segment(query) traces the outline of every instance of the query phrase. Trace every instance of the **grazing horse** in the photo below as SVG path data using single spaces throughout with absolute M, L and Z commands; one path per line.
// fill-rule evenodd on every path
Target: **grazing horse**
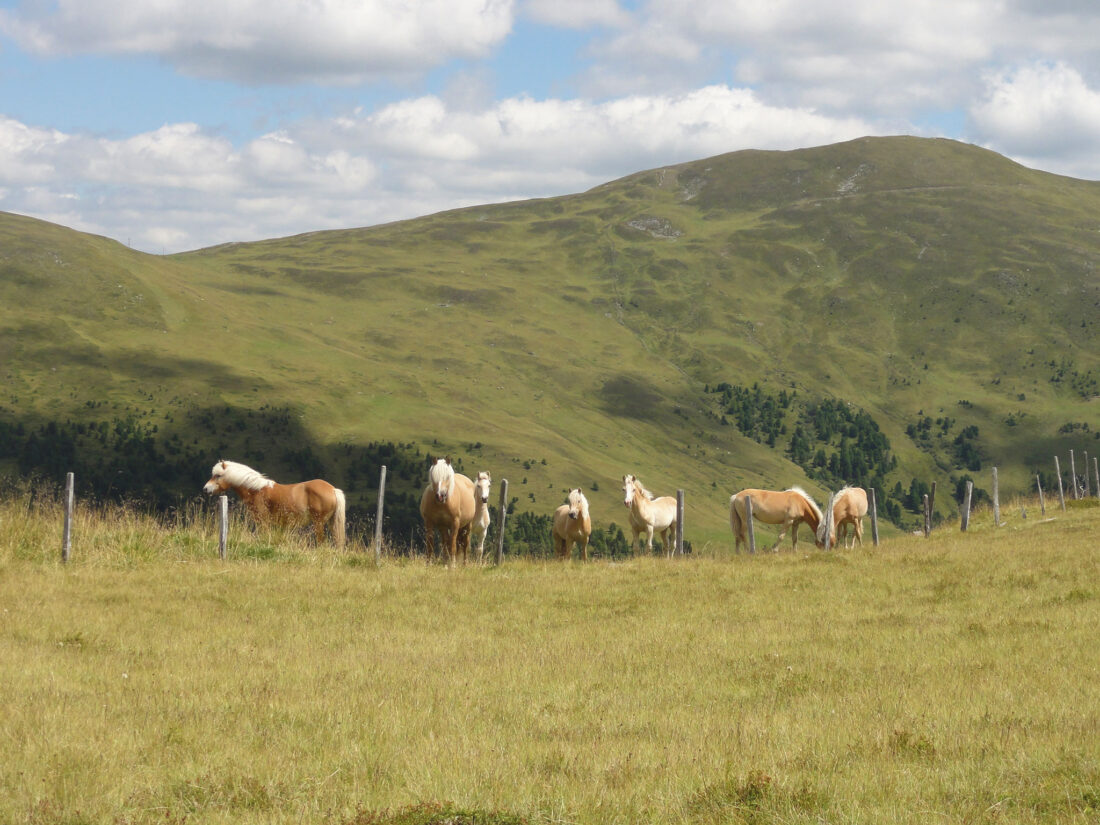
M 438 459 L 432 464 L 429 473 L 429 482 L 423 493 L 420 505 L 420 511 L 424 524 L 427 561 L 431 561 L 434 554 L 434 530 L 439 530 L 441 540 L 449 550 L 449 564 L 453 566 L 456 560 L 459 541 L 462 541 L 462 559 L 466 563 L 470 542 L 470 527 L 475 511 L 474 483 L 466 476 L 455 472 L 449 457 Z
M 556 553 L 561 560 L 568 558 L 574 545 L 579 547 L 583 562 L 588 560 L 587 548 L 592 530 L 588 501 L 578 487 L 569 491 L 567 504 L 563 504 L 556 509 L 553 518 L 552 534 Z
M 751 496 L 753 519 L 764 523 L 781 526 L 780 533 L 772 550 L 776 552 L 788 529 L 792 529 L 792 549 L 796 549 L 798 526 L 805 521 L 815 533 L 823 519 L 820 508 L 807 493 L 796 486 L 782 492 L 756 489 L 745 489 L 730 497 L 730 523 L 735 539 L 735 551 L 739 551 L 742 545 L 747 542 L 747 525 L 745 509 L 745 498 Z
M 853 534 L 852 548 L 857 540 L 862 548 L 862 520 L 868 511 L 868 499 L 866 491 L 859 487 L 844 486 L 836 495 L 833 501 L 833 521 L 829 539 L 830 546 L 835 546 L 839 537 L 847 549 L 847 536 L 850 526 Z M 825 535 L 825 520 L 816 529 L 816 539 L 819 546 L 824 545 Z
M 254 469 L 239 463 L 222 460 L 213 466 L 210 479 L 202 489 L 209 494 L 220 494 L 231 488 L 246 505 L 257 523 L 269 521 L 283 525 L 299 523 L 308 518 L 312 523 L 318 544 L 323 541 L 325 524 L 330 521 L 333 541 L 339 547 L 343 547 L 346 540 L 346 506 L 344 493 L 326 481 L 319 479 L 284 485 L 275 482 Z
M 489 472 L 479 472 L 474 484 L 475 510 L 470 529 L 472 542 L 474 536 L 478 535 L 478 545 L 477 558 L 479 563 L 483 561 L 484 548 L 487 532 L 490 522 L 490 513 L 488 504 L 491 485 L 491 477 Z
M 674 497 L 666 496 L 654 499 L 653 494 L 646 490 L 634 475 L 625 475 L 623 479 L 624 505 L 630 509 L 629 522 L 633 533 L 632 552 L 637 552 L 640 534 L 644 531 L 646 535 L 646 548 L 651 553 L 653 549 L 653 536 L 655 531 L 660 533 L 666 556 L 671 557 L 673 550 L 673 542 L 670 537 L 675 535 L 677 511 L 677 503 Z

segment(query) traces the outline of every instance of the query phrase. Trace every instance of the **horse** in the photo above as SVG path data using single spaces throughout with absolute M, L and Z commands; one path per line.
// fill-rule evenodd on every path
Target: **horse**
M 431 463 L 428 483 L 422 495 L 420 510 L 424 525 L 427 561 L 431 561 L 434 554 L 434 530 L 439 529 L 441 541 L 446 544 L 449 552 L 449 565 L 454 566 L 457 557 L 459 543 L 461 540 L 463 564 L 466 562 L 470 543 L 470 527 L 475 511 L 474 483 L 466 476 L 455 472 L 451 464 L 450 457 L 438 459 Z
M 479 563 L 483 561 L 484 548 L 487 532 L 491 520 L 488 503 L 491 485 L 491 477 L 489 472 L 479 472 L 474 482 L 475 510 L 470 529 L 471 541 L 475 535 L 479 536 L 477 558 Z
M 868 511 L 868 500 L 866 491 L 859 487 L 845 486 L 838 491 L 833 501 L 833 522 L 829 540 L 830 546 L 836 546 L 838 538 L 848 547 L 847 536 L 850 526 L 853 534 L 852 548 L 857 540 L 862 548 L 862 520 Z M 823 520 L 816 530 L 817 545 L 823 546 L 825 539 L 825 521 Z
M 751 497 L 753 519 L 767 524 L 781 525 L 780 533 L 771 551 L 776 552 L 788 529 L 792 529 L 792 550 L 796 549 L 798 526 L 804 521 L 816 532 L 823 518 L 820 508 L 806 492 L 796 486 L 784 491 L 775 491 L 755 489 L 745 489 L 730 497 L 730 523 L 735 539 L 735 551 L 739 551 L 742 545 L 747 542 L 747 524 L 745 510 L 745 497 Z
M 553 517 L 552 535 L 557 556 L 563 560 L 568 558 L 574 544 L 579 547 L 583 562 L 588 560 L 587 548 L 592 530 L 588 501 L 579 488 L 569 490 L 568 503 L 558 506 Z
M 344 547 L 346 540 L 346 504 L 344 492 L 323 479 L 317 479 L 291 484 L 279 484 L 250 467 L 236 462 L 221 460 L 212 467 L 210 480 L 202 488 L 208 494 L 220 494 L 231 488 L 246 505 L 257 523 L 272 522 L 282 525 L 300 523 L 307 519 L 312 523 L 318 544 L 324 540 L 326 523 L 331 522 L 332 540 L 337 547 Z
M 643 530 L 646 534 L 646 545 L 648 553 L 653 551 L 653 536 L 655 531 L 660 533 L 666 556 L 671 557 L 673 550 L 673 544 L 669 534 L 675 535 L 677 512 L 677 503 L 675 498 L 668 496 L 654 498 L 653 494 L 646 490 L 634 475 L 623 476 L 624 505 L 629 508 L 629 522 L 633 533 L 632 552 L 637 552 L 636 548 L 640 541 L 639 537 Z

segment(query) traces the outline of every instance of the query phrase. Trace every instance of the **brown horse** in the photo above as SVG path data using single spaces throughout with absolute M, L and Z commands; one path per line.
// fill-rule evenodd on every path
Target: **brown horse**
M 781 525 L 780 533 L 772 550 L 776 552 L 788 529 L 792 529 L 792 549 L 796 549 L 798 526 L 804 521 L 816 532 L 823 517 L 820 509 L 810 496 L 797 486 L 782 492 L 756 489 L 745 489 L 730 497 L 730 524 L 735 537 L 735 551 L 739 551 L 742 545 L 747 542 L 747 525 L 745 509 L 745 498 L 751 496 L 753 519 L 768 524 Z
M 420 510 L 424 524 L 427 561 L 431 561 L 434 555 L 434 530 L 439 529 L 441 541 L 449 548 L 449 565 L 455 565 L 460 540 L 462 545 L 462 560 L 466 564 L 470 543 L 470 528 L 475 512 L 474 484 L 467 476 L 455 473 L 449 457 L 436 460 L 429 471 L 429 482 L 422 495 Z
M 868 511 L 868 499 L 866 491 L 859 487 L 844 486 L 836 495 L 833 501 L 833 519 L 829 542 L 830 546 L 836 546 L 838 538 L 848 547 L 847 536 L 850 527 L 854 535 L 852 548 L 857 540 L 862 548 L 862 520 Z M 817 545 L 823 546 L 825 537 L 825 524 L 823 520 L 816 530 Z
M 582 560 L 588 561 L 587 548 L 591 534 L 592 528 L 587 499 L 578 487 L 569 491 L 568 504 L 563 504 L 556 509 L 553 518 L 552 534 L 556 551 L 559 558 L 564 560 L 568 558 L 575 543 L 580 549 Z
M 332 521 L 331 530 L 334 545 L 343 547 L 346 540 L 346 505 L 344 493 L 325 480 L 318 479 L 287 485 L 279 484 L 248 466 L 236 462 L 221 460 L 213 466 L 210 479 L 202 489 L 209 494 L 220 494 L 232 489 L 246 505 L 257 523 L 271 522 L 282 525 L 298 524 L 308 519 L 312 523 L 318 544 L 324 540 L 325 524 Z

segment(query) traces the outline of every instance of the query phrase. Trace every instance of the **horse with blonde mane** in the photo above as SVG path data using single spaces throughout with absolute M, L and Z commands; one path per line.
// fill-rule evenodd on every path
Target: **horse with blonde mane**
M 568 503 L 563 504 L 556 509 L 553 518 L 552 535 L 557 555 L 561 560 L 568 558 L 574 545 L 578 546 L 583 562 L 588 560 L 587 548 L 592 531 L 588 501 L 579 488 L 573 488 L 568 495 Z
M 474 536 L 478 537 L 477 559 L 480 564 L 483 560 L 484 547 L 491 518 L 488 504 L 491 486 L 491 474 L 487 472 L 479 472 L 474 484 L 475 510 L 470 529 L 472 543 Z
M 420 510 L 424 525 L 427 559 L 430 563 L 435 553 L 434 531 L 439 530 L 441 541 L 449 550 L 449 563 L 452 567 L 456 561 L 460 541 L 462 546 L 462 560 L 466 564 L 470 543 L 470 527 L 475 511 L 474 483 L 467 476 L 454 472 L 450 458 L 446 457 L 432 461 L 429 473 L 429 482 L 422 495 Z
M 828 545 L 835 547 L 839 538 L 848 549 L 847 537 L 850 527 L 853 534 L 852 545 L 853 549 L 857 540 L 862 548 L 862 520 L 868 511 L 868 497 L 865 489 L 859 487 L 845 486 L 839 490 L 833 500 L 833 516 Z M 816 530 L 817 545 L 823 546 L 825 541 L 825 521 L 823 520 Z
M 747 543 L 747 526 L 745 498 L 751 497 L 753 519 L 770 525 L 782 525 L 772 552 L 777 551 L 788 529 L 792 530 L 792 550 L 796 549 L 798 526 L 805 521 L 815 533 L 823 519 L 821 509 L 806 492 L 796 486 L 784 491 L 775 491 L 756 489 L 745 489 L 730 497 L 730 523 L 735 539 L 735 551 L 739 551 L 742 545 Z
M 312 523 L 318 544 L 324 540 L 326 524 L 330 522 L 333 542 L 338 547 L 343 547 L 346 540 L 346 505 L 344 493 L 325 480 L 317 479 L 291 484 L 279 484 L 248 466 L 236 462 L 221 460 L 213 466 L 210 479 L 202 489 L 208 494 L 220 494 L 232 489 L 246 505 L 257 523 L 271 522 L 286 526 L 304 522 L 307 518 Z
M 673 542 L 670 537 L 675 535 L 677 512 L 677 503 L 675 498 L 670 496 L 655 498 L 638 480 L 635 475 L 627 475 L 623 476 L 624 505 L 629 508 L 629 522 L 633 533 L 632 552 L 637 552 L 641 533 L 645 531 L 647 552 L 652 552 L 654 531 L 660 533 L 666 556 L 671 557 L 673 552 Z

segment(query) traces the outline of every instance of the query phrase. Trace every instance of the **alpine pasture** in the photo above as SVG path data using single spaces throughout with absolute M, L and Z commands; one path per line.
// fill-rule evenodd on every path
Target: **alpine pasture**
M 1100 819 L 1100 601 L 1096 498 L 1055 504 L 1054 456 L 1100 454 L 1100 279 L 1100 185 L 1028 170 L 980 148 L 942 140 L 871 138 L 793 152 L 740 152 L 640 173 L 570 197 L 473 207 L 409 221 L 158 256 L 30 218 L 0 213 L 0 674 L 0 821 L 32 825 L 286 823 L 385 825 L 553 823 L 1091 823 Z M 418 556 L 428 455 L 453 455 L 455 476 L 508 485 L 508 525 L 537 526 L 545 555 L 507 550 L 504 565 L 426 563 Z M 735 491 L 803 489 L 821 505 L 845 483 L 877 490 L 882 544 L 822 552 L 811 539 L 752 555 L 735 552 L 729 500 Z M 203 490 L 212 462 L 232 458 L 282 484 L 317 478 L 339 491 L 333 543 L 234 517 L 225 562 Z M 686 490 L 682 526 L 692 552 L 683 557 L 603 552 L 630 522 L 623 476 L 636 473 L 658 496 Z M 571 490 L 591 504 L 588 564 L 552 560 L 551 515 Z M 72 471 L 78 484 L 70 561 L 62 563 L 57 486 Z M 382 465 L 388 467 L 382 562 L 367 547 Z M 930 484 L 938 484 L 931 537 L 913 536 Z M 971 481 L 977 505 L 966 533 L 957 530 L 960 492 Z M 982 489 L 999 469 L 1001 526 Z M 462 533 L 479 512 L 470 510 L 433 524 Z M 1046 513 L 1027 497 L 1039 481 L 1047 492 Z
M 509 560 L 501 567 L 431 565 L 388 556 L 379 567 L 361 546 L 343 550 L 234 527 L 232 559 L 219 562 L 214 525 L 199 509 L 170 523 L 126 509 L 77 506 L 72 561 L 62 566 L 56 553 L 61 510 L 51 499 L 23 494 L 0 502 L 0 667 L 5 675 L 0 772 L 0 821 L 41 825 L 88 823 L 783 823 L 866 822 L 1091 823 L 1100 815 L 1100 600 L 1099 507 L 1080 501 L 1048 520 L 1018 517 L 1024 501 L 1005 506 L 1008 524 L 995 529 L 989 510 L 976 511 L 968 532 L 940 528 L 929 539 L 897 535 L 874 549 L 731 554 L 727 545 L 672 560 L 650 555 L 616 563 Z

